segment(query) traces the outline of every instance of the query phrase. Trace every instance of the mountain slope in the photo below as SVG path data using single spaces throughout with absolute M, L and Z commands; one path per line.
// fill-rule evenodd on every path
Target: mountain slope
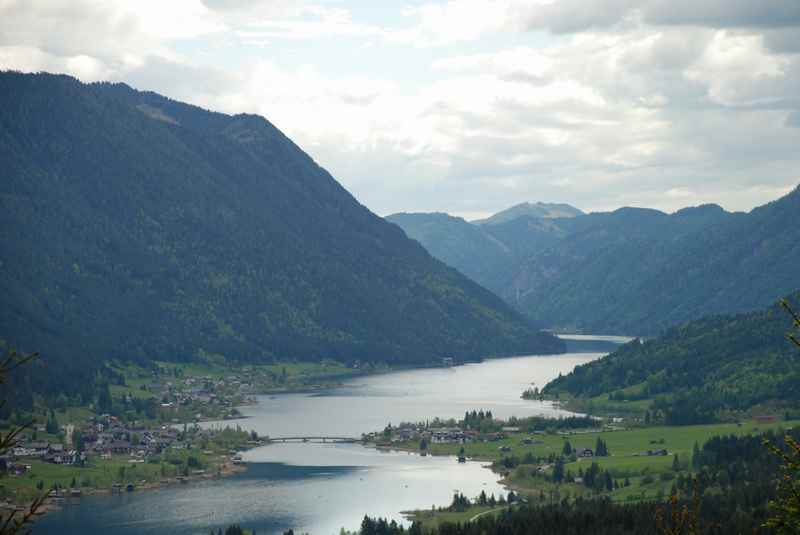
M 541 326 L 563 330 L 632 335 L 655 335 L 665 328 L 708 315 L 756 310 L 797 289 L 797 267 L 800 263 L 800 229 L 795 222 L 800 212 L 800 188 L 785 197 L 747 213 L 728 213 L 716 204 L 685 208 L 671 215 L 652 209 L 624 208 L 608 213 L 595 213 L 552 219 L 523 215 L 502 223 L 475 225 L 467 232 L 463 220 L 457 233 L 452 227 L 414 224 L 413 217 L 425 219 L 424 213 L 393 220 L 437 257 L 493 291 Z
M 558 242 L 566 233 L 562 228 L 566 219 L 551 219 L 524 214 L 510 220 L 478 225 L 444 213 L 398 213 L 386 217 L 387 220 L 400 226 L 409 237 L 418 241 L 435 257 L 454 267 L 475 281 L 499 295 L 508 295 L 512 280 L 521 263 L 531 255 Z
M 591 332 L 605 332 L 641 335 L 654 334 L 667 327 L 711 314 L 744 312 L 761 308 L 798 288 L 797 267 L 800 263 L 800 230 L 795 223 L 800 210 L 800 190 L 796 190 L 785 197 L 746 214 L 731 214 L 714 205 L 685 209 L 671 215 L 639 209 L 622 209 L 610 214 L 598 214 L 576 219 L 568 236 L 556 245 L 531 257 L 520 266 L 514 280 L 515 294 L 523 296 L 516 305 L 536 321 L 546 319 L 549 325 L 569 325 Z
M 641 343 L 637 340 L 623 346 L 609 355 L 591 363 L 577 367 L 572 373 L 554 380 L 544 388 L 547 393 L 565 392 L 586 398 L 607 394 L 617 401 L 662 398 L 670 402 L 661 405 L 671 406 L 678 400 L 692 400 L 693 404 L 710 413 L 721 409 L 746 409 L 761 403 L 773 402 L 800 401 L 800 353 L 785 337 L 792 325 L 791 317 L 776 304 L 766 309 L 746 314 L 707 317 L 668 330 L 660 337 Z M 788 298 L 795 305 L 800 303 L 800 291 Z
M 386 220 L 399 225 L 409 237 L 418 241 L 433 255 L 447 264 L 454 267 L 472 279 L 489 289 L 496 292 L 502 289 L 506 280 L 513 274 L 514 264 L 514 251 L 480 227 L 459 218 L 440 213 L 400 213 L 387 216 Z
M 325 171 L 265 119 L 256 116 L 213 113 L 119 84 L 84 84 L 65 76 L 1 73 L 0 78 L 0 158 L 4 167 L 0 195 L 0 290 L 4 295 L 0 318 L 0 337 L 22 348 L 38 350 L 57 360 L 118 358 L 190 358 L 205 351 L 240 359 L 286 358 L 424 362 L 446 353 L 464 357 L 520 352 L 559 352 L 564 346 L 552 336 L 533 330 L 528 322 L 494 295 L 432 257 L 418 244 L 362 206 Z

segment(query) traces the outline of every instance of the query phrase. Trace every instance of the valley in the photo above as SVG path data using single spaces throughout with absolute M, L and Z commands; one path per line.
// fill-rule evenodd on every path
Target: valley
M 47 515 L 38 525 L 42 533 L 68 533 L 84 528 L 101 529 L 105 522 L 124 525 L 152 505 L 151 495 L 175 504 L 191 497 L 203 515 L 186 517 L 180 509 L 163 509 L 163 516 L 151 522 L 148 529 L 162 526 L 171 533 L 191 533 L 203 524 L 216 526 L 237 523 L 260 531 L 278 526 L 330 531 L 355 528 L 363 515 L 359 502 L 366 495 L 382 495 L 381 501 L 372 500 L 370 510 L 404 523 L 402 511 L 432 504 L 446 505 L 452 497 L 453 484 L 470 497 L 485 489 L 497 495 L 505 492 L 494 473 L 476 461 L 463 465 L 450 457 L 424 458 L 402 452 L 386 453 L 363 445 L 298 443 L 265 445 L 247 444 L 241 454 L 247 470 L 218 480 L 164 488 L 152 491 L 82 498 L 79 505 L 66 505 L 62 511 Z M 417 421 L 434 413 L 450 419 L 475 406 L 485 406 L 506 419 L 514 415 L 539 414 L 551 417 L 570 414 L 546 402 L 520 400 L 519 390 L 530 381 L 543 382 L 579 364 L 599 357 L 597 353 L 580 353 L 555 356 L 536 356 L 498 359 L 448 368 L 398 371 L 348 379 L 342 386 L 311 392 L 256 395 L 257 403 L 238 407 L 243 419 L 199 423 L 201 431 L 240 427 L 266 441 L 269 436 L 322 435 L 358 436 L 388 422 Z M 239 508 L 229 509 L 214 498 L 218 494 L 241 497 L 252 494 Z M 116 512 L 109 518 L 96 515 L 98 507 Z M 259 505 L 267 508 L 259 512 L 249 510 Z M 301 495 L 305 497 L 296 505 L 289 505 Z M 299 495 L 296 486 L 304 489 Z
M 16 535 L 32 518 L 36 535 L 71 535 L 113 532 L 117 535 L 278 534 L 405 535 L 531 534 L 534 527 L 551 535 L 683 535 L 689 521 L 693 534 L 782 533 L 780 523 L 800 512 L 800 323 L 798 290 L 800 186 L 775 188 L 772 201 L 737 212 L 707 203 L 665 211 L 634 206 L 587 212 L 562 202 L 525 202 L 469 220 L 444 213 L 399 213 L 381 217 L 366 207 L 268 119 L 244 112 L 220 113 L 116 82 L 87 82 L 65 75 L 0 70 L 0 293 L 0 388 L 0 535 Z

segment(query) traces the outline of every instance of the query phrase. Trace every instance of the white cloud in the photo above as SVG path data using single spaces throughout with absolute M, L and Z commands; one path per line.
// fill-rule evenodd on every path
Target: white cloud
M 419 46 L 432 46 L 476 39 L 487 33 L 508 29 L 513 26 L 513 13 L 516 8 L 516 1 L 501 2 L 489 0 L 452 0 L 440 3 L 431 2 L 412 7 L 405 8 L 402 13 L 414 23 L 411 27 L 401 31 L 393 32 L 392 39 L 409 42 Z
M 298 40 L 317 39 L 323 37 L 381 37 L 387 34 L 381 27 L 353 22 L 351 11 L 341 8 L 334 8 L 316 5 L 296 5 L 292 10 L 281 10 L 279 16 L 270 18 L 262 17 L 250 20 L 242 25 L 243 29 L 237 30 L 236 34 L 247 42 L 262 43 L 275 39 L 285 39 Z
M 142 65 L 149 55 L 177 61 L 181 57 L 170 46 L 174 40 L 193 38 L 223 31 L 226 26 L 198 0 L 171 0 L 167 2 L 148 0 L 129 2 L 122 0 L 4 0 L 0 5 L 0 55 L 5 58 L 4 66 L 11 67 L 30 58 L 27 70 L 50 69 L 69 73 L 86 80 L 110 78 Z
M 164 45 L 172 40 L 195 37 L 222 30 L 224 27 L 199 0 L 171 0 L 167 2 L 152 0 L 139 0 L 132 2 L 116 0 L 6 0 L 0 7 L 3 31 L 0 35 L 0 45 L 33 46 L 55 55 L 79 55 L 91 50 L 91 56 L 98 57 L 114 56 L 138 50 L 143 53 L 163 52 L 168 55 L 173 55 Z
M 730 208 L 747 208 L 777 195 L 798 180 L 800 133 L 800 58 L 796 27 L 791 27 L 794 5 L 763 0 L 786 20 L 772 20 L 757 1 L 707 2 L 691 13 L 683 0 L 672 2 L 673 12 L 664 11 L 662 0 L 522 1 L 495 2 L 487 0 L 429 2 L 397 12 L 395 26 L 366 23 L 344 4 L 283 1 L 179 0 L 164 2 L 0 0 L 0 68 L 67 72 L 86 80 L 115 79 L 224 112 L 255 112 L 267 117 L 324 165 L 363 202 L 380 213 L 408 210 L 445 210 L 460 213 L 487 213 L 524 200 L 561 200 L 592 210 L 630 204 L 676 209 L 686 203 L 718 201 Z M 352 43 L 354 57 L 369 44 L 374 55 L 390 49 L 394 59 L 411 49 L 427 60 L 417 66 L 419 79 L 408 79 L 409 68 L 401 74 L 363 72 L 358 61 L 335 73 L 314 61 L 280 62 L 272 54 L 291 46 L 324 47 L 327 42 Z M 528 42 L 524 29 L 539 29 L 564 34 L 556 38 Z M 500 35 L 509 46 L 481 40 Z M 225 54 L 205 54 L 221 46 Z
M 709 98 L 716 103 L 729 106 L 744 105 L 753 105 L 782 100 L 785 96 L 783 92 L 773 90 L 786 76 L 786 72 L 792 62 L 790 58 L 769 54 L 763 44 L 763 36 L 751 34 L 737 34 L 724 30 L 716 32 L 702 54 L 686 72 L 687 78 L 703 83 L 708 89 Z

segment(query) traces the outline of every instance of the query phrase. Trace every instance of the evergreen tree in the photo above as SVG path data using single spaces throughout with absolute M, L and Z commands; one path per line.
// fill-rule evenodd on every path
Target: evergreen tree
M 698 470 L 701 464 L 700 451 L 699 447 L 697 442 L 695 442 L 693 448 L 691 463 L 694 470 Z
M 778 498 L 769 504 L 774 515 L 768 519 L 766 526 L 774 528 L 779 535 L 800 533 L 800 442 L 790 434 L 786 434 L 784 440 L 786 447 L 782 449 L 767 441 L 767 446 L 782 462 L 782 477 L 779 481 L 778 492 Z M 800 349 L 800 316 L 793 310 L 788 301 L 784 299 L 780 304 L 788 313 L 792 319 L 792 329 L 787 335 L 788 339 Z
M 109 413 L 112 411 L 113 403 L 108 383 L 104 383 L 100 388 L 100 390 L 97 402 L 97 408 L 100 413 Z
M 60 427 L 57 419 L 54 412 L 51 409 L 46 425 L 46 431 L 48 434 L 55 435 L 59 433 Z
M 553 479 L 556 483 L 560 483 L 564 478 L 564 464 L 563 460 L 560 456 L 555 462 L 553 472 Z

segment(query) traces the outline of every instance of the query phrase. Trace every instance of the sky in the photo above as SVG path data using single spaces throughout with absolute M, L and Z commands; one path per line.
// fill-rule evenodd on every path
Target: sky
M 84 81 L 118 81 L 217 111 L 261 114 L 287 134 L 369 208 L 379 214 L 440 211 L 475 219 L 524 201 L 567 202 L 589 212 L 637 205 L 669 211 L 713 201 L 730 210 L 747 210 L 780 197 L 800 183 L 800 0 L 453 0 L 449 1 L 335 0 L 0 0 L 0 69 L 68 73 Z

